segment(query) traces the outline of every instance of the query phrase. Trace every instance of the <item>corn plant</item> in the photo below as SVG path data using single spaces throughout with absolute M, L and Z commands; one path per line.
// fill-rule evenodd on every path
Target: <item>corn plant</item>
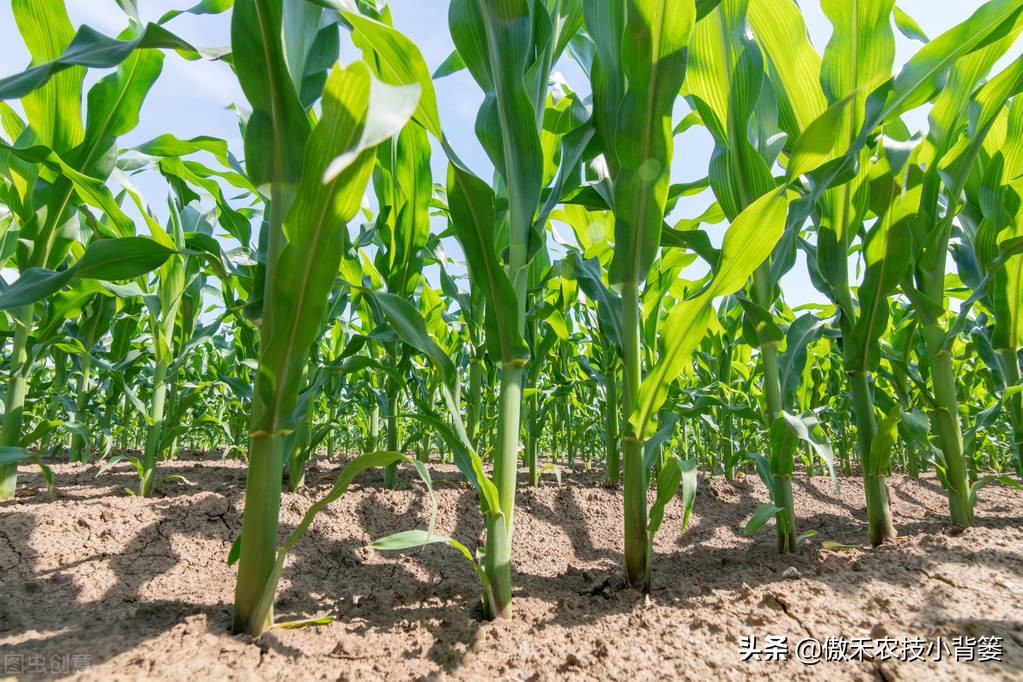
M 656 415 L 666 399 L 669 385 L 681 373 L 713 310 L 711 304 L 715 296 L 732 293 L 751 271 L 763 262 L 781 234 L 789 201 L 784 189 L 758 197 L 732 224 L 710 283 L 694 296 L 672 306 L 661 325 L 664 351 L 641 383 L 643 314 L 639 289 L 657 254 L 668 195 L 668 183 L 673 144 L 671 112 L 685 76 L 687 47 L 697 19 L 697 7 L 688 1 L 668 8 L 663 2 L 586 3 L 586 26 L 594 45 L 594 59 L 588 70 L 594 92 L 594 117 L 607 169 L 615 218 L 615 249 L 609 272 L 610 281 L 621 288 L 622 323 L 625 520 L 625 565 L 630 584 L 649 590 L 652 537 L 659 526 L 664 504 L 673 496 L 683 474 L 689 488 L 694 482 L 692 465 L 674 457 L 658 476 L 658 501 L 648 522 L 646 494 L 650 462 L 644 453 L 644 441 L 656 431 Z
M 198 56 L 194 48 L 162 27 L 151 24 L 143 27 L 132 19 L 125 39 L 112 39 L 91 30 L 74 32 L 62 1 L 42 4 L 18 0 L 11 5 L 21 34 L 32 57 L 32 65 L 22 73 L 0 80 L 0 100 L 19 98 L 27 119 L 23 121 L 7 102 L 0 101 L 6 139 L 0 141 L 0 152 L 3 156 L 3 203 L 12 209 L 19 237 L 16 259 L 20 277 L 0 298 L 0 308 L 13 311 L 15 329 L 1 443 L 6 448 L 22 448 L 32 443 L 24 441 L 23 420 L 26 390 L 33 368 L 31 360 L 37 302 L 75 280 L 92 279 L 109 280 L 130 279 L 160 266 L 174 251 L 161 243 L 134 236 L 134 226 L 105 185 L 117 153 L 117 138 L 136 127 L 142 102 L 161 71 L 163 56 L 156 48 L 174 48 Z M 88 92 L 84 123 L 82 105 L 85 67 L 116 67 L 116 71 L 101 78 Z M 0 464 L 0 498 L 13 496 L 16 484 L 16 464 Z M 75 236 L 84 232 L 96 235 L 85 249 Z M 105 218 L 97 220 L 89 208 L 101 210 Z M 76 260 L 60 270 L 71 256 Z
M 303 416 L 295 414 L 300 382 L 309 349 L 320 333 L 321 322 L 345 247 L 348 221 L 356 214 L 371 172 L 376 146 L 402 129 L 418 101 L 418 87 L 394 88 L 375 82 L 364 63 L 331 67 L 320 92 L 311 95 L 306 83 L 319 82 L 323 69 L 319 52 L 296 49 L 301 45 L 318 45 L 320 51 L 331 51 L 331 30 L 336 38 L 337 26 L 320 28 L 321 11 L 300 2 L 251 0 L 235 4 L 232 19 L 232 39 L 237 77 L 253 109 L 245 130 L 246 170 L 255 185 L 266 186 L 268 219 L 264 225 L 266 246 L 260 323 L 259 364 L 253 398 L 246 501 L 240 545 L 234 629 L 258 635 L 273 623 L 272 608 L 266 608 L 264 595 L 277 585 L 274 570 L 285 438 Z M 311 124 L 307 106 L 322 96 L 322 111 L 315 126 Z M 316 43 L 316 37 L 323 30 L 329 36 Z
M 374 261 L 375 269 L 389 292 L 404 298 L 411 298 L 421 280 L 425 244 L 429 235 L 429 207 L 432 194 L 430 167 L 430 147 L 427 133 L 421 126 L 413 125 L 405 128 L 394 141 L 382 143 L 378 156 L 378 165 L 374 175 L 374 185 L 380 211 L 375 224 L 378 249 Z M 399 413 L 402 396 L 402 375 L 407 368 L 407 356 L 396 342 L 387 343 L 384 364 L 395 369 L 394 376 L 385 380 L 384 401 L 387 449 L 395 452 L 399 447 Z M 396 485 L 397 461 L 385 472 L 385 485 L 393 489 Z
M 974 297 L 993 314 L 992 325 L 979 325 L 973 335 L 978 341 L 978 351 L 1001 393 L 1002 410 L 1007 412 L 1013 435 L 1016 476 L 1023 475 L 1023 406 L 1020 389 L 1021 377 L 1020 351 L 1023 346 L 1023 307 L 1020 292 L 1023 288 L 1023 255 L 1019 248 L 1021 234 L 1018 205 L 1019 185 L 1015 180 L 1019 175 L 1013 164 L 1018 163 L 1018 137 L 1014 134 L 1023 122 L 1023 103 L 1016 99 L 996 115 L 1004 120 L 1004 134 L 1000 126 L 986 136 L 976 163 L 964 188 L 964 206 L 960 218 L 962 240 L 956 255 L 960 277 L 975 291 Z M 969 124 L 974 130 L 981 121 L 975 118 Z
M 750 32 L 746 18 L 750 2 L 725 0 L 694 29 L 687 86 L 696 112 L 714 137 L 716 146 L 710 162 L 710 183 L 726 218 L 733 220 L 759 197 L 776 188 L 770 169 L 782 147 L 776 142 L 774 113 L 778 108 L 772 89 L 765 88 L 766 76 L 762 55 Z M 795 220 L 773 256 L 758 267 L 751 280 L 749 296 L 739 297 L 745 312 L 745 325 L 755 330 L 755 342 L 760 352 L 763 376 L 766 427 L 771 436 L 771 456 L 761 461 L 764 481 L 771 493 L 772 505 L 761 508 L 755 519 L 765 519 L 768 508 L 775 512 L 778 550 L 783 552 L 796 550 L 795 515 L 791 484 L 794 451 L 799 441 L 805 441 L 831 465 L 831 452 L 818 429 L 785 411 L 791 409 L 782 392 L 783 375 L 779 358 L 779 345 L 786 339 L 772 312 L 780 279 L 794 261 L 794 234 L 800 226 Z M 809 340 L 800 336 L 798 326 L 789 345 L 794 352 Z M 756 529 L 755 523 L 746 529 L 748 533 Z
M 497 215 L 495 192 L 453 158 L 448 175 L 448 196 L 454 230 L 469 260 L 471 280 L 485 293 L 488 352 L 500 366 L 500 399 L 494 454 L 494 484 L 497 494 L 496 505 L 484 504 L 487 538 L 484 565 L 494 600 L 486 605 L 490 617 L 505 617 L 511 614 L 511 544 L 522 409 L 524 369 L 530 353 L 525 336 L 530 263 L 543 245 L 537 234 L 546 221 L 546 215 L 537 216 L 544 179 L 545 152 L 540 142 L 550 71 L 583 20 L 579 3 L 458 0 L 449 7 L 449 23 L 458 54 L 487 96 L 477 118 L 477 134 L 506 189 L 508 205 L 506 216 Z M 571 168 L 572 153 L 563 154 L 563 164 Z M 506 243 L 497 230 L 499 220 L 506 235 Z M 508 255 L 503 260 L 497 253 L 506 245 Z M 577 144 L 576 160 L 585 145 Z M 560 189 L 550 190 L 556 202 Z
M 915 243 L 923 246 L 913 260 L 911 277 L 905 278 L 901 285 L 917 312 L 930 361 L 930 376 L 933 393 L 932 428 L 940 445 L 939 475 L 948 494 L 952 522 L 964 527 L 972 524 L 975 491 L 968 478 L 952 351 L 960 324 L 948 323 L 945 267 L 953 225 L 963 205 L 963 191 L 988 133 L 1000 118 L 1006 101 L 1020 90 L 1023 61 L 1018 59 L 983 84 L 982 80 L 1023 30 L 1023 3 L 988 2 L 965 22 L 931 41 L 921 50 L 921 54 L 955 45 L 954 58 L 946 74 L 948 86 L 935 96 L 929 118 L 930 128 L 920 150 L 921 177 L 918 219 L 910 223 Z M 1008 349 L 1007 338 L 997 345 Z M 966 317 L 960 311 L 959 322 Z
M 529 263 L 536 251 L 544 247 L 538 236 L 570 172 L 559 174 L 545 204 L 541 205 L 541 192 L 556 144 L 545 150 L 540 141 L 551 70 L 581 22 L 581 8 L 577 2 L 547 2 L 458 0 L 449 7 L 449 24 L 459 58 L 487 95 L 477 120 L 477 135 L 494 165 L 508 204 L 506 214 L 498 216 L 496 192 L 466 168 L 440 130 L 429 73 L 413 43 L 386 24 L 349 11 L 342 14 L 352 26 L 354 39 L 373 60 L 379 75 L 386 80 L 421 84 L 424 93 L 415 120 L 441 141 L 451 161 L 447 185 L 448 203 L 455 233 L 469 261 L 472 286 L 483 293 L 487 351 L 500 369 L 499 406 L 494 447 L 494 477 L 492 482 L 466 463 L 472 446 L 465 449 L 462 471 L 479 488 L 487 538 L 481 575 L 484 579 L 486 612 L 492 617 L 511 615 L 511 540 L 521 422 L 523 375 L 529 352 L 525 339 Z M 562 168 L 575 168 L 588 138 L 582 133 L 562 142 Z M 413 337 L 412 309 L 400 311 L 406 322 L 399 333 L 410 344 Z M 415 346 L 437 355 L 436 344 L 425 337 Z M 506 246 L 507 258 L 499 258 L 498 251 Z

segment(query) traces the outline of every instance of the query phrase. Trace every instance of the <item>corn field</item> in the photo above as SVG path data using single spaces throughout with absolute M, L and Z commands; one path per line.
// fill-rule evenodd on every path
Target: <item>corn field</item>
M 392 566 L 442 555 L 458 566 L 460 605 L 477 628 L 512 627 L 537 582 L 520 569 L 519 523 L 530 525 L 543 496 L 589 491 L 615 509 L 613 563 L 603 587 L 642 607 L 661 602 L 659 570 L 719 532 L 779 568 L 852 551 L 876 561 L 929 535 L 965 542 L 996 527 L 1018 554 L 1023 430 L 1023 0 L 966 1 L 963 20 L 934 32 L 890 0 L 455 0 L 430 8 L 447 45 L 442 61 L 398 28 L 405 3 L 376 0 L 209 0 L 144 21 L 145 2 L 99 2 L 123 29 L 111 34 L 72 20 L 64 0 L 11 0 L 10 16 L 23 44 L 0 78 L 0 366 L 3 377 L 0 509 L 12 520 L 19 505 L 85 505 L 64 486 L 101 486 L 126 509 L 146 510 L 198 488 L 193 471 L 245 472 L 215 563 L 231 582 L 223 641 L 257 642 L 285 629 L 344 627 L 345 609 L 325 606 L 314 614 L 278 602 L 301 581 L 295 557 L 321 541 L 326 518 L 347 519 L 346 499 L 407 500 L 413 510 L 358 549 Z M 237 137 L 152 132 L 150 99 L 170 63 L 180 70 L 215 65 L 234 79 Z M 901 513 L 904 485 L 932 486 L 942 500 L 926 528 Z M 857 490 L 844 536 L 825 524 L 805 495 L 828 498 Z M 742 489 L 741 521 L 715 519 L 700 508 L 705 498 Z M 208 21 L 229 28 L 228 46 L 202 45 L 183 30 Z M 1017 639 L 999 672 L 1011 679 L 1023 666 L 1023 640 Z M 1015 505 L 1011 522 L 996 526 L 988 498 Z M 582 660 L 573 654 L 553 676 L 578 674 Z M 189 119 L 189 92 L 180 92 L 173 116 Z M 638 679 L 685 675 L 651 666 Z M 471 102 L 471 131 L 453 120 Z M 469 495 L 455 512 L 448 488 Z M 608 667 L 582 678 L 615 678 Z M 1000 599 L 1020 604 L 1015 586 Z

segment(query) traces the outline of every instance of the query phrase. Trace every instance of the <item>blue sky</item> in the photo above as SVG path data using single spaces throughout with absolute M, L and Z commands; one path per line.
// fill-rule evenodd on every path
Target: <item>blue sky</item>
M 144 105 L 139 127 L 120 141 L 123 147 L 130 147 L 168 131 L 183 139 L 203 134 L 226 138 L 238 157 L 242 157 L 236 115 L 227 105 L 245 100 L 228 66 L 218 62 L 189 62 L 171 53 L 167 58 L 162 75 Z M 462 158 L 486 178 L 491 173 L 489 163 L 472 134 L 475 116 L 483 95 L 465 71 L 436 82 L 442 122 Z M 431 70 L 437 67 L 454 49 L 447 28 L 447 3 L 440 0 L 392 0 L 390 4 L 396 26 L 419 45 Z M 982 3 L 978 1 L 936 0 L 900 0 L 897 5 L 915 19 L 931 38 L 968 17 Z M 181 15 L 167 26 L 194 44 L 213 48 L 229 44 L 229 14 L 218 16 Z M 708 135 L 699 129 L 678 138 L 673 181 L 691 180 L 704 176 L 712 146 Z M 108 34 L 116 35 L 128 22 L 114 0 L 65 0 L 74 25 L 88 24 Z M 10 3 L 0 5 L 0 75 L 9 75 L 25 67 L 29 58 L 14 24 Z M 830 36 L 830 24 L 820 10 L 819 0 L 800 1 L 812 41 L 820 52 Z M 807 278 L 801 262 L 783 283 L 790 306 L 821 299 Z M 154 21 L 169 9 L 181 9 L 193 4 L 192 0 L 138 0 L 142 20 Z M 580 71 L 571 62 L 560 65 L 570 86 L 586 92 Z M 918 45 L 897 34 L 897 65 L 913 54 Z M 161 204 L 163 190 L 157 182 L 139 182 L 153 204 Z M 710 200 L 702 196 L 680 206 L 681 211 L 698 211 Z M 358 57 L 349 44 L 342 47 L 342 61 L 347 63 Z M 909 119 L 911 127 L 923 126 L 925 112 L 918 112 Z M 720 240 L 724 225 L 707 228 L 715 242 Z M 435 169 L 443 173 L 444 160 L 435 153 Z

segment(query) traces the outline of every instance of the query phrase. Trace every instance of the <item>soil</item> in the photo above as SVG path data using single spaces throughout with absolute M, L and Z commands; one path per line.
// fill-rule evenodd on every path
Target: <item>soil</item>
M 166 480 L 152 499 L 133 498 L 123 491 L 133 483 L 131 466 L 123 462 L 96 479 L 97 466 L 57 465 L 55 495 L 47 494 L 37 471 L 23 468 L 21 496 L 0 506 L 0 676 L 28 679 L 66 677 L 84 680 L 462 679 L 467 680 L 743 680 L 747 679 L 910 680 L 1023 679 L 1023 491 L 994 486 L 982 489 L 973 529 L 949 528 L 946 500 L 935 478 L 892 477 L 889 487 L 899 540 L 872 550 L 867 543 L 862 484 L 843 478 L 839 494 L 827 478 L 798 479 L 793 486 L 801 530 L 817 530 L 796 555 L 777 555 L 772 525 L 747 538 L 741 528 L 767 494 L 758 479 L 701 479 L 690 527 L 680 535 L 681 507 L 671 503 L 656 543 L 650 596 L 626 587 L 622 572 L 622 494 L 600 483 L 598 472 L 571 472 L 560 486 L 550 477 L 537 489 L 519 488 L 513 549 L 516 587 L 513 619 L 490 623 L 478 619 L 478 579 L 466 559 L 446 544 L 387 554 L 368 547 L 371 540 L 396 531 L 425 527 L 430 504 L 411 473 L 404 470 L 399 491 L 384 491 L 380 472 L 365 473 L 348 493 L 322 513 L 288 559 L 277 597 L 277 622 L 320 616 L 336 618 L 324 626 L 272 630 L 259 639 L 229 634 L 235 571 L 225 560 L 240 527 L 245 471 L 242 463 L 199 455 L 165 464 L 161 472 L 183 474 L 191 484 Z M 439 509 L 437 529 L 476 548 L 482 529 L 475 494 L 452 467 L 432 467 Z M 874 659 L 801 663 L 795 645 L 808 638 L 895 642 L 893 656 L 873 648 Z M 325 463 L 309 472 L 310 489 L 283 495 L 281 528 L 290 532 L 310 504 L 325 493 L 336 470 Z M 787 637 L 788 660 L 742 660 L 741 638 L 753 636 L 761 650 L 768 636 Z M 955 661 L 958 643 L 978 657 L 1000 652 L 1000 661 Z M 921 649 L 927 661 L 903 661 Z M 829 657 L 842 657 L 834 643 Z

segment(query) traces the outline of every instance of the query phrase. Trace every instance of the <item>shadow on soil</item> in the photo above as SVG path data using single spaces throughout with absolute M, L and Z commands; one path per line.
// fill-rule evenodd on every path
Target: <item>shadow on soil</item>
M 57 486 L 73 489 L 53 502 L 41 494 L 16 500 L 19 510 L 5 510 L 0 518 L 0 637 L 23 635 L 16 651 L 0 645 L 0 654 L 59 655 L 89 653 L 92 665 L 132 650 L 194 616 L 204 617 L 212 635 L 227 636 L 230 623 L 230 599 L 195 601 L 186 596 L 154 600 L 144 597 L 143 586 L 185 563 L 198 573 L 224 558 L 239 530 L 244 468 L 226 463 L 185 461 L 164 465 L 164 473 L 182 473 L 193 485 L 166 482 L 155 499 L 136 501 L 156 513 L 156 519 L 132 532 L 127 542 L 103 545 L 104 528 L 82 528 L 81 546 L 67 549 L 74 558 L 54 570 L 42 570 L 32 537 L 48 531 L 48 518 L 69 504 L 112 497 L 135 478 L 132 470 L 119 467 L 97 480 L 88 469 L 62 476 Z M 297 546 L 285 570 L 286 586 L 278 593 L 277 610 L 279 621 L 333 612 L 351 637 L 427 623 L 434 643 L 421 653 L 447 671 L 456 670 L 479 628 L 479 588 L 473 567 L 450 546 L 435 545 L 387 555 L 367 548 L 368 541 L 400 530 L 423 527 L 429 506 L 424 494 L 416 494 L 411 504 L 399 503 L 382 489 L 382 474 L 370 471 L 351 490 L 359 499 L 353 516 L 331 508 Z M 770 594 L 785 608 L 784 571 L 794 567 L 801 576 L 842 597 L 853 596 L 863 582 L 880 580 L 897 587 L 942 577 L 927 553 L 900 553 L 898 543 L 863 552 L 861 509 L 845 507 L 823 479 L 799 486 L 823 510 L 801 521 L 801 529 L 816 529 L 816 539 L 797 554 L 778 556 L 769 527 L 751 538 L 744 537 L 740 525 L 765 498 L 758 480 L 700 485 L 694 516 L 684 536 L 678 537 L 680 512 L 670 509 L 660 532 L 653 570 L 652 598 L 657 604 L 692 613 L 699 597 L 719 592 L 741 600 L 751 588 L 777 586 Z M 590 482 L 535 493 L 523 488 L 519 513 L 550 529 L 548 553 L 569 557 L 569 570 L 556 576 L 519 571 L 515 577 L 517 592 L 553 606 L 533 627 L 573 625 L 643 608 L 644 595 L 627 587 L 621 569 L 622 551 L 603 546 L 591 535 L 579 491 L 620 499 L 593 475 Z M 900 536 L 928 535 L 921 543 L 943 547 L 942 560 L 966 564 L 989 563 L 1023 578 L 1023 554 L 1011 550 L 976 552 L 947 545 L 949 530 L 940 515 L 897 521 Z M 452 535 L 473 549 L 481 542 L 482 527 L 476 496 L 452 470 L 433 474 L 443 511 L 457 519 Z M 328 480 L 339 468 L 321 465 L 308 473 L 311 490 L 284 500 L 300 512 L 329 489 Z M 67 572 L 93 563 L 113 573 L 114 583 L 100 594 L 75 584 Z M 258 644 L 290 658 L 303 655 L 271 631 Z M 991 529 L 1019 525 L 1020 519 L 1002 515 L 981 515 L 977 524 Z M 892 501 L 923 510 L 928 505 L 915 494 L 896 487 Z M 179 547 L 200 541 L 216 545 L 210 556 L 183 555 Z M 859 546 L 849 553 L 819 551 L 822 539 Z M 404 471 L 399 489 L 417 488 L 413 474 Z M 1018 623 L 994 623 L 985 633 L 1020 627 Z M 966 633 L 986 624 L 951 623 Z M 569 546 L 556 547 L 563 533 Z M 294 526 L 282 524 L 282 537 Z M 202 491 L 213 492 L 180 503 Z

